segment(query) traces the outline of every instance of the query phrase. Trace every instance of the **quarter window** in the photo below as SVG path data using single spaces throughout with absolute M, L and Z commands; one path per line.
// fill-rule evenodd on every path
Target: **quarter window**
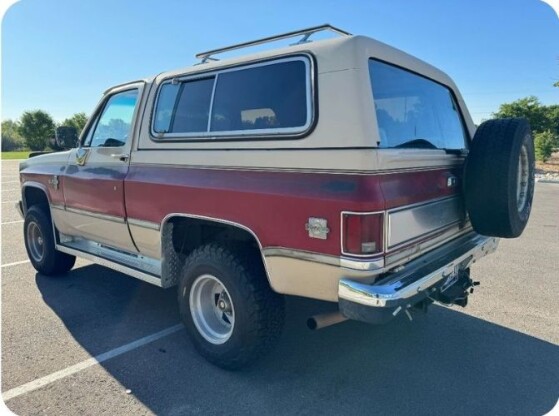
M 160 88 L 153 120 L 153 130 L 158 138 L 198 136 L 257 135 L 267 134 L 298 133 L 308 129 L 311 119 L 310 69 L 307 58 L 298 57 L 286 59 L 247 67 L 224 70 L 202 79 L 188 79 L 177 82 L 164 82 Z

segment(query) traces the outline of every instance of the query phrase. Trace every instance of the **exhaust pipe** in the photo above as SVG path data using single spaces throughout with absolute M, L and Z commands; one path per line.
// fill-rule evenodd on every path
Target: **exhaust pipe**
M 307 325 L 309 329 L 313 330 L 317 330 L 333 325 L 334 325 L 345 321 L 349 319 L 343 315 L 339 311 L 333 312 L 315 315 L 311 317 L 307 320 Z

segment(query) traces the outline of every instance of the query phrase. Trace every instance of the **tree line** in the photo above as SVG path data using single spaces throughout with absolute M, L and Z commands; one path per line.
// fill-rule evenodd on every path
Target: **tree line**
M 75 127 L 79 135 L 87 122 L 87 116 L 84 112 L 77 113 L 57 125 L 47 112 L 41 110 L 25 111 L 19 120 L 6 120 L 1 123 L 1 143 L 3 151 L 16 150 L 26 148 L 32 150 L 45 150 L 50 144 L 50 139 L 54 137 L 56 126 L 68 126 Z M 500 106 L 498 111 L 492 114 L 493 118 L 524 117 L 528 119 L 532 129 L 535 142 L 536 158 L 545 162 L 551 155 L 554 148 L 559 148 L 559 105 L 543 105 L 536 96 L 529 96 Z
M 51 140 L 55 134 L 55 129 L 60 126 L 67 126 L 76 128 L 79 135 L 84 127 L 88 119 L 86 114 L 82 112 L 76 113 L 59 124 L 55 123 L 52 117 L 46 112 L 42 110 L 25 111 L 19 120 L 6 120 L 1 122 L 1 141 L 2 151 L 8 151 L 24 149 L 29 149 L 35 151 L 39 151 L 44 150 L 51 145 Z
M 544 105 L 534 96 L 530 96 L 515 101 L 511 103 L 502 104 L 497 112 L 492 114 L 494 118 L 523 117 L 528 119 L 531 126 L 534 139 L 536 159 L 545 162 L 551 155 L 554 149 L 559 148 L 559 105 Z

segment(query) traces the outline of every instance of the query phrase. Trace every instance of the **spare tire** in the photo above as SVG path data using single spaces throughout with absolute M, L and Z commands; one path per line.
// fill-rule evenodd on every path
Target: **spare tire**
M 464 182 L 465 203 L 473 228 L 477 233 L 488 236 L 511 238 L 520 236 L 528 221 L 532 205 L 534 189 L 534 174 L 535 168 L 534 145 L 528 120 L 521 118 L 488 120 L 477 128 L 465 165 Z

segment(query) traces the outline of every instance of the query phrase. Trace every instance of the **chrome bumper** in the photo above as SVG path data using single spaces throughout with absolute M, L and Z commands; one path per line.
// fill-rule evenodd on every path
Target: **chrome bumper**
M 349 318 L 374 323 L 384 323 L 391 319 L 403 309 L 407 309 L 429 296 L 430 292 L 444 287 L 452 281 L 458 273 L 468 268 L 478 259 L 495 251 L 498 244 L 498 238 L 484 237 L 473 232 L 456 239 L 406 264 L 403 270 L 389 274 L 372 284 L 366 284 L 346 278 L 340 280 L 338 288 L 339 307 L 341 312 Z

